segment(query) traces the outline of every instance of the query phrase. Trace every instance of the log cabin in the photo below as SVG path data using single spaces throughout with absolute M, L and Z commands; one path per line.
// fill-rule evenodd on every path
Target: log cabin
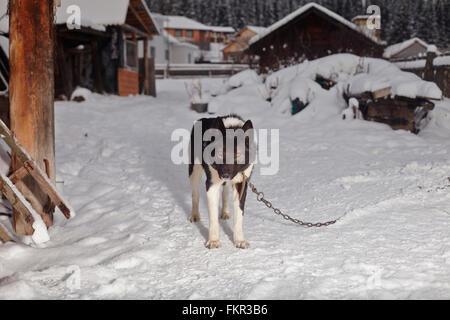
M 139 93 L 149 94 L 150 87 L 148 43 L 152 36 L 160 34 L 159 28 L 148 8 L 145 0 L 117 0 L 113 1 L 99 0 L 95 1 L 83 0 L 61 0 L 61 7 L 57 8 L 56 17 L 56 25 L 55 92 L 55 96 L 70 98 L 71 94 L 77 86 L 84 87 L 96 92 L 103 93 L 117 94 L 121 96 L 135 95 Z M 69 7 L 73 5 L 79 6 L 81 15 L 81 25 L 75 28 L 67 23 L 73 13 Z M 138 47 L 139 42 L 143 42 L 144 52 L 144 62 L 143 69 L 139 68 Z
M 265 32 L 266 28 L 262 27 L 251 26 L 247 26 L 242 29 L 234 36 L 234 40 L 229 44 L 222 50 L 224 58 L 224 61 L 232 62 L 237 63 L 248 63 L 249 59 L 248 55 L 244 51 L 248 44 L 250 39 L 259 34 Z
M 352 53 L 360 56 L 381 57 L 386 44 L 364 28 L 356 25 L 328 9 L 315 3 L 310 3 L 301 7 L 284 18 L 268 27 L 266 31 L 252 38 L 246 51 L 258 65 L 260 73 L 265 73 L 298 63 L 306 59 L 310 60 L 337 53 Z

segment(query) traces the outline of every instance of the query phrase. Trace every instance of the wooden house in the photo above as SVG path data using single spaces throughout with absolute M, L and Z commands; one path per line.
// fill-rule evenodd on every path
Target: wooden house
M 306 59 L 310 60 L 336 53 L 351 53 L 361 56 L 378 57 L 382 56 L 385 44 L 376 37 L 365 30 L 328 9 L 315 3 L 309 3 L 290 14 L 267 28 L 265 32 L 252 38 L 246 51 L 258 63 L 260 71 L 264 73 L 297 63 Z
M 235 31 L 232 27 L 208 26 L 192 19 L 182 16 L 170 16 L 162 16 L 163 23 L 162 27 L 172 36 L 181 41 L 191 43 L 197 45 L 202 50 L 209 51 L 212 43 L 222 43 L 226 45 L 230 42 Z
M 234 36 L 234 40 L 229 44 L 222 50 L 225 62 L 226 61 L 238 63 L 248 63 L 249 59 L 248 55 L 244 51 L 248 44 L 250 39 L 259 34 L 263 33 L 267 29 L 263 27 L 247 26 L 241 30 Z
M 141 93 L 140 88 L 143 88 L 143 93 L 148 94 L 150 88 L 148 41 L 155 35 L 159 34 L 159 30 L 144 0 L 117 0 L 113 1 L 99 0 L 61 0 L 61 6 L 57 8 L 56 17 L 57 30 L 56 34 L 55 83 L 55 93 L 57 97 L 62 96 L 69 98 L 74 89 L 78 86 L 85 87 L 95 92 L 117 94 L 123 96 Z M 138 45 L 139 41 L 143 42 L 144 50 L 144 67 L 139 69 Z M 80 25 L 76 25 L 76 20 L 70 19 L 73 14 L 73 5 L 78 6 L 81 14 Z
M 404 59 L 411 58 L 425 57 L 428 50 L 431 48 L 429 44 L 422 40 L 416 37 L 399 43 L 388 46 L 384 51 L 383 57 L 392 61 Z M 439 53 L 436 49 L 436 53 L 439 54 Z

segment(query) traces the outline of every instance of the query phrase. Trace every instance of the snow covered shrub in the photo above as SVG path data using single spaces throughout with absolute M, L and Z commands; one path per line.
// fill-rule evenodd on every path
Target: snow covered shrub
M 77 87 L 72 94 L 70 100 L 78 102 L 87 101 L 92 94 L 92 93 L 89 89 L 80 87 Z
M 191 109 L 195 110 L 198 112 L 206 112 L 207 110 L 208 104 L 211 98 L 209 94 L 209 93 L 204 90 L 200 79 L 197 81 L 193 81 L 189 84 L 185 82 L 185 88 L 187 93 L 190 98 L 190 105 Z
M 342 113 L 342 119 L 344 120 L 363 119 L 362 113 L 361 112 L 359 108 L 359 104 L 358 100 L 354 98 L 350 98 L 349 100 L 348 107 Z

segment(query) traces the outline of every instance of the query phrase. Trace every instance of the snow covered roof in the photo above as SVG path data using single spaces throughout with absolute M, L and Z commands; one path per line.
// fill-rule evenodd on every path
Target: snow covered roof
M 316 3 L 312 2 L 301 7 L 287 16 L 268 27 L 266 31 L 261 34 L 257 35 L 251 39 L 249 43 L 250 45 L 262 39 L 272 32 L 285 25 L 294 19 L 308 11 L 312 9 L 316 9 L 342 24 L 362 34 L 366 37 L 372 41 L 381 45 L 385 44 L 384 41 L 380 41 L 377 37 L 371 34 L 364 29 L 347 20 L 341 16 L 326 8 Z
M 161 24 L 164 28 L 173 29 L 197 30 L 210 31 L 222 33 L 234 33 L 235 29 L 231 27 L 217 26 L 209 26 L 189 18 L 184 16 L 172 16 L 168 15 L 154 14 L 155 17 L 159 20 Z
M 421 45 L 427 49 L 428 50 L 429 48 L 433 50 L 436 48 L 431 47 L 434 45 L 429 45 L 424 41 L 419 38 L 415 37 L 415 38 L 410 39 L 403 42 L 392 45 L 387 47 L 384 52 L 383 57 L 388 59 L 399 53 L 409 47 L 415 43 L 417 43 Z M 440 53 L 437 50 L 436 53 Z
M 199 49 L 199 47 L 193 44 L 186 42 L 181 41 L 176 38 L 166 31 L 164 29 L 163 33 L 162 33 L 164 38 L 165 38 L 171 43 L 176 45 L 189 47 L 193 49 Z
M 358 15 L 352 18 L 352 22 L 356 20 L 363 20 L 367 19 L 371 17 L 370 15 Z
M 235 29 L 231 27 L 214 26 L 211 26 L 210 29 L 211 31 L 221 33 L 234 33 L 235 31 Z
M 112 1 L 108 0 L 61 0 L 61 6 L 56 8 L 56 24 L 65 24 L 74 11 L 71 7 L 74 5 L 80 7 L 81 17 L 81 26 L 90 28 L 101 31 L 106 31 L 105 26 L 114 25 L 123 25 L 126 21 L 130 0 L 116 0 Z M 9 18 L 7 14 L 8 0 L 0 0 L 0 17 L 4 17 L 0 21 L 0 32 L 6 33 L 9 32 Z M 154 20 L 144 0 L 141 1 L 145 10 L 152 20 Z
M 203 30 L 208 31 L 212 28 L 192 19 L 188 18 L 184 16 L 173 16 L 156 14 L 156 15 L 159 19 L 163 21 L 163 28 L 178 29 Z
M 266 31 L 267 29 L 266 27 L 254 26 L 248 26 L 246 27 L 257 34 L 260 34 Z
M 112 1 L 104 0 L 61 0 L 61 7 L 57 7 L 56 14 L 56 24 L 62 24 L 66 23 L 71 14 L 70 6 L 75 5 L 81 9 L 82 25 L 85 26 L 84 22 L 89 22 L 92 24 L 100 26 L 116 25 L 120 25 L 125 23 L 127 13 L 129 4 L 129 0 L 116 0 Z

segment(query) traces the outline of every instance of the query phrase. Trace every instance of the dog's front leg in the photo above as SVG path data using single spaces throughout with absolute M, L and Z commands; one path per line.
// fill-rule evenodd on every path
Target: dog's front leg
M 249 247 L 249 243 L 245 240 L 243 230 L 243 211 L 244 209 L 247 190 L 247 183 L 236 183 L 233 187 L 233 200 L 234 222 L 234 238 L 233 236 L 234 243 L 237 248 L 245 249 Z M 242 193 L 242 198 L 241 195 L 241 188 L 245 188 Z
M 211 185 L 207 191 L 207 196 L 209 219 L 209 240 L 205 246 L 210 249 L 217 248 L 220 246 L 219 237 L 219 209 L 220 191 L 221 183 L 217 183 L 212 185 Z

